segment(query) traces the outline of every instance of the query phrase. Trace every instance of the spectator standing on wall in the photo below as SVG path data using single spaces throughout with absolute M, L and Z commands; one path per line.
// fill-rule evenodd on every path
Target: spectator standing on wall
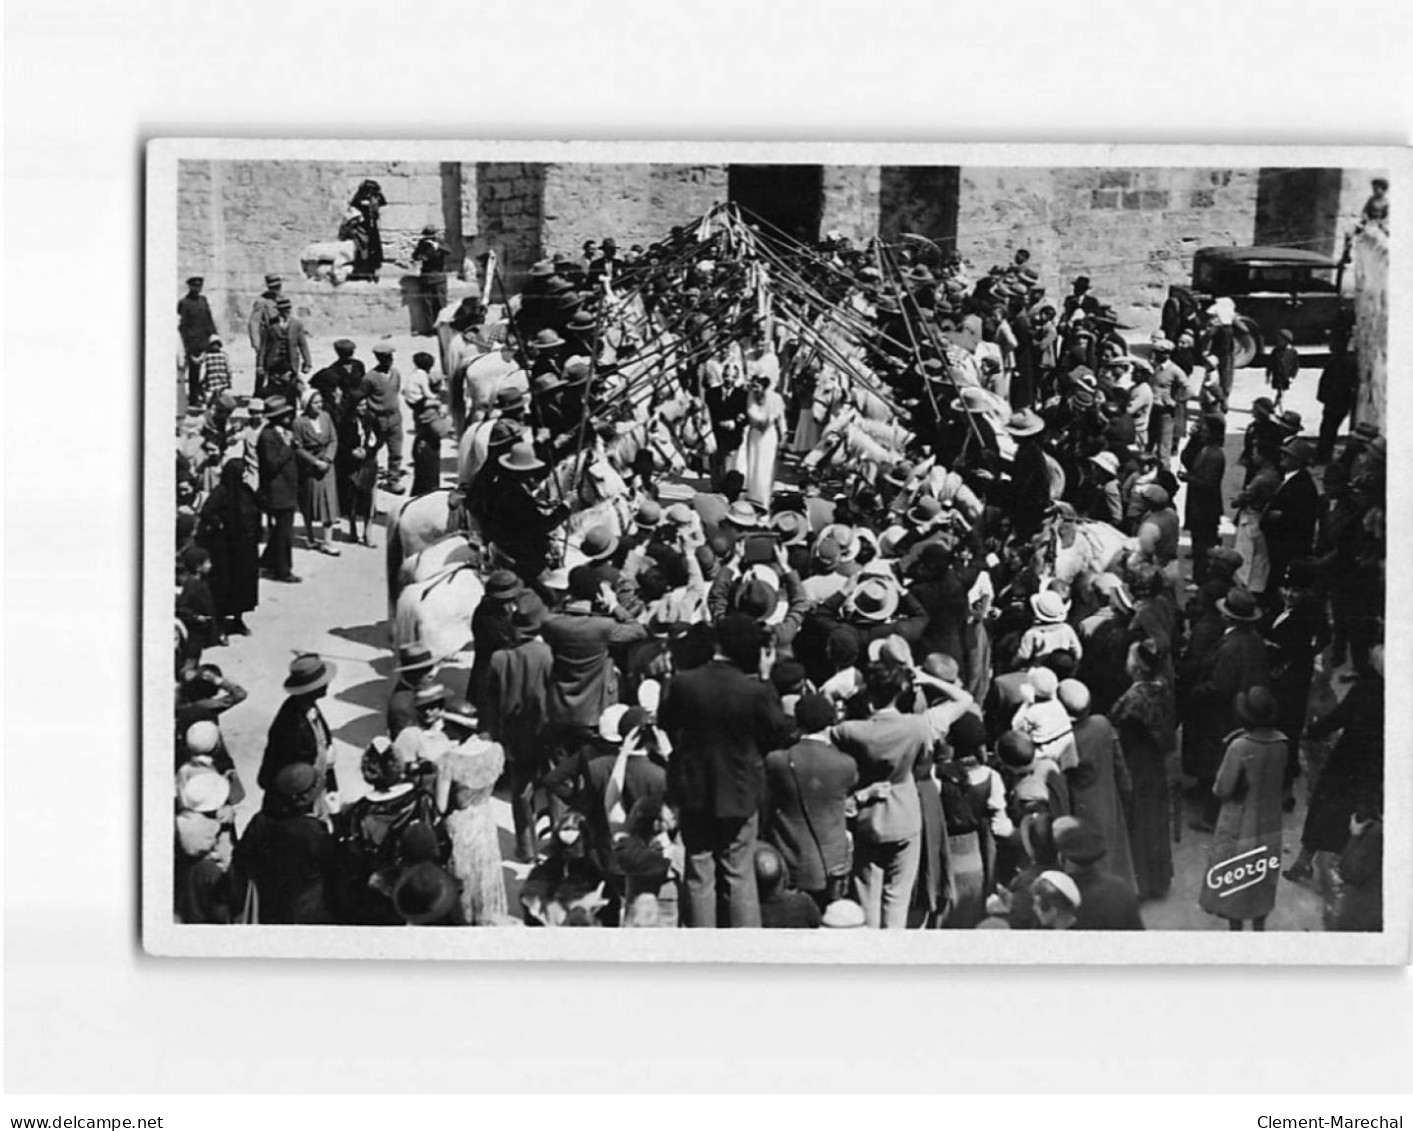
M 412 261 L 420 265 L 418 305 L 421 314 L 414 332 L 420 335 L 435 335 L 438 315 L 447 302 L 448 288 L 445 264 L 450 253 L 440 237 L 435 225 L 427 225 L 422 231 L 420 239 L 413 252 Z

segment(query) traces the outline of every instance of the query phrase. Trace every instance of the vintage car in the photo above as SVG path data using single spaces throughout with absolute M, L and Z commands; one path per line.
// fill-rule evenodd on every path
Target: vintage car
M 1343 263 L 1312 251 L 1274 246 L 1204 247 L 1195 252 L 1191 287 L 1171 287 L 1163 327 L 1170 336 L 1179 328 L 1205 326 L 1204 312 L 1215 298 L 1229 297 L 1235 306 L 1237 347 L 1235 363 L 1238 368 L 1250 365 L 1273 345 L 1280 330 L 1290 330 L 1297 345 L 1326 344 L 1352 317 L 1352 299 L 1343 295 Z

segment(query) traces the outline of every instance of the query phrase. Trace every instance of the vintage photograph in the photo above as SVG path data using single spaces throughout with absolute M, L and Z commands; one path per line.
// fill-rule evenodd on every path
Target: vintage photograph
M 1392 205 L 1407 155 L 1374 151 L 891 146 L 884 155 L 836 147 L 580 144 L 158 141 L 148 148 L 144 609 L 144 945 L 159 954 L 937 961 L 1403 960 L 1409 876 L 1384 874 L 1385 827 L 1407 840 L 1406 768 L 1386 781 L 1384 668 Z

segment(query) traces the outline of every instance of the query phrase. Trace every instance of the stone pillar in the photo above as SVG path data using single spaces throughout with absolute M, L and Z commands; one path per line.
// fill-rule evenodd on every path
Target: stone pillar
M 879 166 L 826 166 L 822 167 L 822 200 L 820 235 L 834 229 L 856 243 L 863 243 L 877 234 L 880 227 L 880 193 L 881 171 Z
M 1370 226 L 1353 240 L 1353 256 L 1355 307 L 1354 345 L 1358 353 L 1359 393 L 1353 416 L 1354 422 L 1369 422 L 1382 429 L 1386 429 L 1386 398 L 1388 331 L 1388 275 L 1389 255 L 1388 236 L 1381 230 Z
M 474 247 L 475 255 L 495 250 L 498 261 L 498 271 L 508 294 L 518 289 L 530 266 L 543 256 L 543 238 L 545 165 L 536 163 L 478 163 L 476 171 L 477 237 Z M 498 301 L 498 289 L 492 288 L 492 296 Z

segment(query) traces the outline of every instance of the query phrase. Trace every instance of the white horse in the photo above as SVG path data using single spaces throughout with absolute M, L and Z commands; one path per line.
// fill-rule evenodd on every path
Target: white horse
M 448 659 L 455 665 L 469 665 L 471 658 L 471 617 L 484 595 L 484 586 L 474 564 L 478 557 L 477 549 L 463 536 L 457 535 L 418 555 L 408 563 L 411 579 L 398 594 L 392 621 L 393 646 L 399 649 L 414 642 L 422 642 L 438 659 Z
M 1070 509 L 1062 507 L 1047 519 L 1037 540 L 1036 569 L 1042 580 L 1053 578 L 1073 585 L 1079 578 L 1107 572 L 1137 546 L 1137 540 L 1127 536 L 1114 527 L 1101 521 L 1077 519 Z

